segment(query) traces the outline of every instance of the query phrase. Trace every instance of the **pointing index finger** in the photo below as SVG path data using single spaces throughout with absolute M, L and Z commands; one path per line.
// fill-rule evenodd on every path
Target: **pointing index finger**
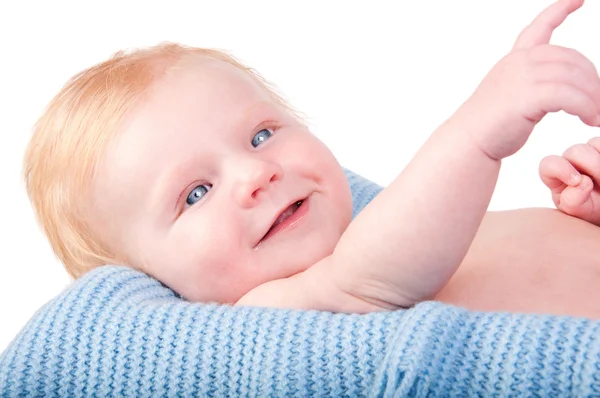
M 568 15 L 580 8 L 583 4 L 585 0 L 559 0 L 554 3 L 545 9 L 521 32 L 514 45 L 513 50 L 525 49 L 540 45 L 549 43 L 554 30 L 564 22 Z

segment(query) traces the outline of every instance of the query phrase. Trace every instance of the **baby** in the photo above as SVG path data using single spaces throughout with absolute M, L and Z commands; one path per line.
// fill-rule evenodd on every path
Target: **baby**
M 75 76 L 53 100 L 38 123 L 24 161 L 27 187 L 33 206 L 55 252 L 74 278 L 105 263 L 124 264 L 145 271 L 190 301 L 363 313 L 408 307 L 422 300 L 437 298 L 455 304 L 502 310 L 556 312 L 540 292 L 555 290 L 547 284 L 512 293 L 509 306 L 505 295 L 489 289 L 480 295 L 463 288 L 477 279 L 459 270 L 483 269 L 486 278 L 502 280 L 502 267 L 485 267 L 495 259 L 494 248 L 511 246 L 506 241 L 496 242 L 482 255 L 480 243 L 513 222 L 514 217 L 489 217 L 486 212 L 503 159 L 519 150 L 537 123 L 548 112 L 565 110 L 592 127 L 600 124 L 600 81 L 593 65 L 578 52 L 548 45 L 553 29 L 582 4 L 582 0 L 561 0 L 543 11 L 519 37 L 512 52 L 502 59 L 460 109 L 435 131 L 405 170 L 351 222 L 352 199 L 344 172 L 328 148 L 310 133 L 300 117 L 260 76 L 231 57 L 218 51 L 165 45 L 116 56 Z M 592 153 L 576 159 L 562 157 L 545 159 L 541 168 L 542 179 L 552 189 L 559 209 L 582 220 L 556 213 L 542 215 L 556 228 L 597 239 L 600 214 L 593 186 Z M 597 268 L 579 270 L 586 285 L 559 300 L 566 313 L 595 317 L 600 315 L 595 306 L 580 308 L 583 298 L 598 303 L 600 256 L 586 252 L 571 259 L 573 268 L 591 258 Z M 563 281 L 563 267 L 553 267 L 541 256 L 536 264 L 523 265 L 535 273 L 544 268 L 550 282 Z M 564 264 L 556 242 L 544 241 L 545 250 Z M 534 212 L 518 218 L 526 223 L 541 214 Z M 535 257 L 540 247 L 526 250 Z

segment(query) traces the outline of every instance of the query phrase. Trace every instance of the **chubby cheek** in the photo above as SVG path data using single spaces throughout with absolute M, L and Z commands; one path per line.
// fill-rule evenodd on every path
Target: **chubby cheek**
M 347 179 L 341 166 L 333 154 L 328 147 L 314 136 L 307 134 L 297 143 L 299 156 L 296 157 L 300 169 L 304 171 L 306 175 L 316 180 L 319 184 L 328 203 L 329 220 L 336 225 L 341 235 L 350 223 L 352 215 L 352 195 L 348 184 Z
M 328 147 L 312 134 L 306 131 L 297 131 L 289 141 L 281 158 L 282 163 L 289 169 L 299 174 L 303 177 L 316 182 L 319 193 L 318 204 L 318 209 L 322 218 L 328 220 L 320 228 L 320 236 L 317 242 L 311 241 L 312 250 L 306 252 L 314 256 L 311 260 L 318 260 L 332 252 L 343 233 L 351 222 L 352 212 L 352 197 L 348 181 L 340 164 Z
M 242 295 L 247 283 L 244 278 L 243 247 L 239 244 L 241 231 L 237 228 L 234 220 L 221 216 L 217 221 L 199 214 L 190 214 L 185 220 L 180 218 L 167 233 L 163 242 L 159 239 L 155 246 L 158 250 L 155 259 L 149 259 L 154 276 L 186 299 L 195 302 L 213 302 L 228 303 L 234 301 Z

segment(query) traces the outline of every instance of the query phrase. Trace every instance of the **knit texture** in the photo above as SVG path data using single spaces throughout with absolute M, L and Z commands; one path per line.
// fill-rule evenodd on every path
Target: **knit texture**
M 121 266 L 105 266 L 88 273 L 38 311 L 0 357 L 0 394 L 4 397 L 25 396 L 56 397 L 105 396 L 160 397 L 183 396 L 332 396 L 336 397 L 385 396 L 471 396 L 494 397 L 519 396 L 600 396 L 600 323 L 577 318 L 473 312 L 435 302 L 422 303 L 408 310 L 358 315 L 276 309 L 247 308 L 185 302 L 169 289 L 143 273 Z M 349 171 L 347 175 L 353 191 L 355 214 L 382 189 Z

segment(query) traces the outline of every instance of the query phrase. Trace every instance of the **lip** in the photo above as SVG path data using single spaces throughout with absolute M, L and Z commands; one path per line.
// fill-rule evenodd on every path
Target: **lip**
M 294 227 L 302 220 L 309 210 L 311 195 L 303 198 L 299 198 L 282 207 L 273 218 L 266 231 L 254 247 L 257 248 L 261 246 L 264 242 L 269 240 L 282 232 Z M 301 205 L 291 216 L 271 230 L 272 226 L 280 215 L 290 206 L 299 201 L 303 201 Z

